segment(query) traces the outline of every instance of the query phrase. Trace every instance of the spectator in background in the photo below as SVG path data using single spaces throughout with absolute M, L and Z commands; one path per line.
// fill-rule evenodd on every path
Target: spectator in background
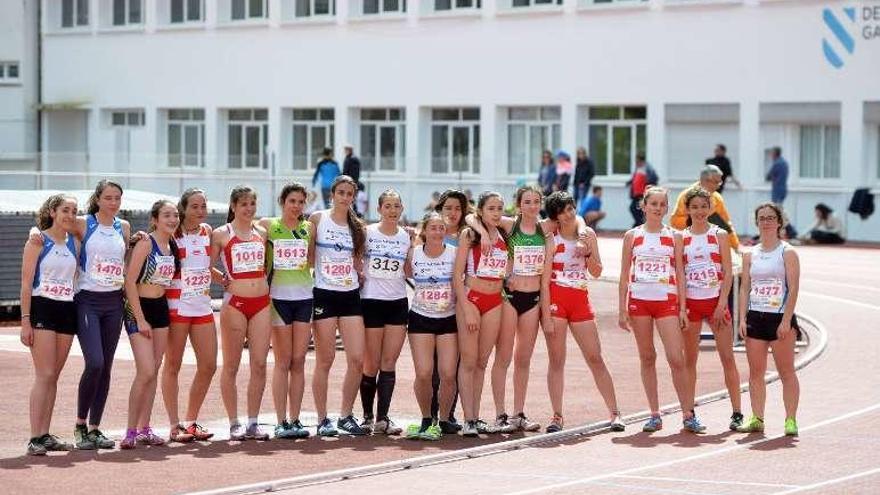
M 733 226 L 731 218 L 722 196 L 718 191 L 722 181 L 723 173 L 716 165 L 706 165 L 701 172 L 699 181 L 684 189 L 678 196 L 675 208 L 670 218 L 670 224 L 674 229 L 683 230 L 688 226 L 689 217 L 686 206 L 686 197 L 690 190 L 700 187 L 710 193 L 711 198 L 710 202 L 711 212 L 708 218 L 709 223 L 716 225 L 728 233 L 728 238 L 731 249 L 737 251 L 739 247 L 739 240 Z
M 574 171 L 574 165 L 572 164 L 570 155 L 566 152 L 562 150 L 558 150 L 556 156 L 556 178 L 554 188 L 555 191 L 567 191 Z
M 331 148 L 324 148 L 322 158 L 316 166 L 312 181 L 313 187 L 320 187 L 324 204 L 324 208 L 330 208 L 331 188 L 336 178 L 340 173 L 338 163 L 333 160 L 333 152 Z
M 357 182 L 357 192 L 354 204 L 356 213 L 359 218 L 363 218 L 368 210 L 368 196 L 365 189 L 365 185 L 361 182 Z
M 584 218 L 586 225 L 596 231 L 598 222 L 605 218 L 606 214 L 601 208 L 602 187 L 597 185 L 592 188 L 592 194 L 583 198 L 578 204 L 578 215 Z
M 845 232 L 843 224 L 840 219 L 833 214 L 833 210 L 822 202 L 815 206 L 815 222 L 801 238 L 804 243 L 829 244 L 841 244 L 845 242 Z
M 308 193 L 307 198 L 306 205 L 304 209 L 304 215 L 307 217 L 313 213 L 322 209 L 323 202 L 318 196 L 317 192 L 311 189 Z
M 737 188 L 742 189 L 742 184 L 734 177 L 730 161 L 726 154 L 726 146 L 720 143 L 716 145 L 714 152 L 714 156 L 705 160 L 705 165 L 715 165 L 722 171 L 722 182 L 717 191 L 720 195 L 722 193 L 727 181 L 729 180 L 737 186 Z
M 772 165 L 764 180 L 772 182 L 771 193 L 771 201 L 781 208 L 787 195 L 787 182 L 789 171 L 789 165 L 786 160 L 782 157 L 782 151 L 780 147 L 773 147 L 771 151 Z
M 541 166 L 539 170 L 538 181 L 539 186 L 542 190 L 545 197 L 552 193 L 556 184 L 556 168 L 553 160 L 552 153 L 548 150 L 546 150 L 542 153 Z
M 475 208 L 476 203 L 472 197 L 472 191 L 469 189 L 464 189 L 464 194 L 467 200 L 468 204 L 470 208 Z
M 432 194 L 431 199 L 427 206 L 424 209 L 425 212 L 435 211 L 435 209 L 439 201 L 440 197 L 440 192 L 435 190 Z
M 589 192 L 592 180 L 595 174 L 595 168 L 593 162 L 588 156 L 584 147 L 578 147 L 576 154 L 576 163 L 574 175 L 574 199 L 578 205 L 582 199 L 587 196 Z
M 353 146 L 347 142 L 343 147 L 345 156 L 343 163 L 343 169 L 342 174 L 351 177 L 356 183 L 360 182 L 361 162 L 353 153 Z
M 651 165 L 647 163 L 644 152 L 637 152 L 636 157 L 635 168 L 630 179 L 626 184 L 630 189 L 630 193 L 631 201 L 629 209 L 634 221 L 633 227 L 636 227 L 644 223 L 644 215 L 641 206 L 641 201 L 645 191 L 649 186 L 658 184 L 659 178 L 656 172 Z

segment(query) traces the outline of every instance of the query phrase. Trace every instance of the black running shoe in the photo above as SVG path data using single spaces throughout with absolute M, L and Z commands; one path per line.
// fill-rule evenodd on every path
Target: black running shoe
M 352 414 L 344 418 L 339 418 L 337 424 L 337 428 L 350 435 L 355 436 L 364 436 L 368 434 L 368 432 L 358 424 L 356 419 Z

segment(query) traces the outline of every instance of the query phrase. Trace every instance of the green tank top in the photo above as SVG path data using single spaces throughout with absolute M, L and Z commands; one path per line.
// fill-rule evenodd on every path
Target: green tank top
M 509 256 L 512 261 L 512 275 L 533 276 L 540 275 L 543 271 L 545 243 L 545 239 L 540 225 L 536 225 L 536 231 L 532 234 L 526 234 L 520 229 L 521 221 L 520 217 L 517 217 L 507 242 Z
M 279 217 L 271 220 L 269 225 L 268 234 L 267 266 L 269 275 L 270 291 L 270 296 L 275 299 L 288 300 L 303 300 L 312 298 L 313 279 L 307 262 L 302 262 L 300 267 L 295 269 L 275 269 L 275 255 L 276 245 L 280 249 L 285 249 L 286 257 L 297 259 L 306 257 L 309 242 L 310 224 L 307 220 L 301 220 L 295 228 L 291 230 L 284 225 Z M 276 242 L 279 241 L 294 241 L 298 242 Z M 304 245 L 306 250 L 301 250 Z
M 517 216 L 510 235 L 508 239 L 509 252 L 511 257 L 513 256 L 513 248 L 516 246 L 539 246 L 543 247 L 545 244 L 545 239 L 540 225 L 536 224 L 536 229 L 534 234 L 525 234 L 520 228 L 521 222 L 521 218 Z

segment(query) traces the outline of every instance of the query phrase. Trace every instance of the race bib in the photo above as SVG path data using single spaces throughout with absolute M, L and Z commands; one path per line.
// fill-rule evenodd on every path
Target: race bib
M 192 299 L 201 296 L 208 295 L 211 282 L 211 273 L 209 268 L 186 268 L 182 269 L 181 278 L 182 286 L 181 295 L 181 299 Z
M 719 283 L 719 279 L 716 264 L 710 260 L 705 261 L 691 262 L 686 265 L 687 288 L 710 289 L 718 287 Z
M 233 245 L 231 252 L 232 264 L 231 270 L 233 274 L 261 271 L 264 265 L 264 245 L 260 242 L 241 242 Z
M 413 308 L 424 313 L 443 313 L 448 311 L 452 307 L 453 290 L 450 284 L 431 284 L 429 285 L 420 285 L 417 289 L 413 301 Z
M 306 241 L 302 239 L 277 239 L 273 241 L 273 268 L 276 270 L 300 270 L 306 266 L 308 250 Z
M 386 279 L 395 279 L 403 277 L 403 262 L 399 260 L 380 256 L 376 256 L 369 259 L 368 274 L 372 277 Z
M 174 257 L 170 255 L 166 256 L 160 255 L 156 257 L 156 265 L 154 273 L 150 278 L 150 283 L 166 287 L 170 285 L 175 271 Z
M 776 311 L 782 306 L 784 291 L 784 281 L 780 279 L 760 279 L 751 281 L 751 285 L 750 298 L 751 306 L 766 309 L 772 311 Z
M 504 278 L 506 274 L 507 262 L 507 253 L 494 247 L 489 255 L 482 255 L 476 270 L 476 277 L 500 279 Z
M 124 271 L 123 259 L 112 257 L 105 257 L 99 255 L 95 257 L 90 269 L 89 276 L 99 285 L 105 287 L 112 287 L 121 288 L 124 283 L 123 273 Z
M 72 301 L 74 296 L 73 279 L 63 279 L 47 278 L 42 280 L 41 279 L 40 292 L 46 298 L 61 301 Z
M 530 276 L 539 275 L 543 273 L 545 258 L 545 248 L 542 246 L 514 246 L 513 267 L 512 271 L 514 275 Z
M 668 283 L 670 277 L 671 267 L 670 261 L 668 256 L 647 255 L 638 255 L 633 266 L 635 282 L 646 283 Z
M 574 270 L 566 270 L 556 271 L 556 277 L 555 282 L 556 284 L 583 290 L 587 290 L 588 286 L 588 275 L 586 269 L 576 269 Z
M 321 274 L 328 284 L 340 287 L 351 287 L 354 283 L 354 271 L 351 257 L 332 258 L 324 255 L 321 259 Z

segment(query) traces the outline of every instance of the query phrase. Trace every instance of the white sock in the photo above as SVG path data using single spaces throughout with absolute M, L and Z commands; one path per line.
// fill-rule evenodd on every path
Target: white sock
M 184 424 L 185 426 L 189 426 L 197 422 L 196 421 L 195 419 L 187 419 Z
M 238 420 L 238 418 L 230 418 L 229 421 L 230 428 L 231 427 L 239 425 L 240 425 L 240 422 Z

